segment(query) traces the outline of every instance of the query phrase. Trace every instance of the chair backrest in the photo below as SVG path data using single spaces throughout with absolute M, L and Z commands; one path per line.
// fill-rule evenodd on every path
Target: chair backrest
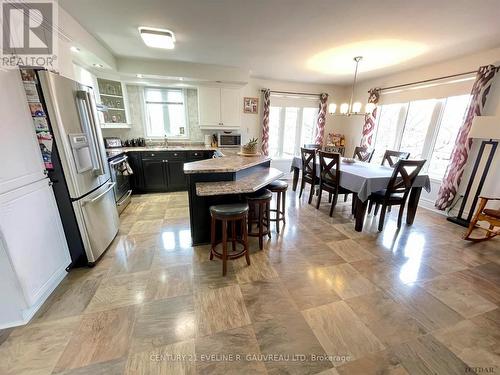
M 315 179 L 316 175 L 316 151 L 315 149 L 305 148 L 301 148 L 302 170 L 303 174 L 311 174 Z
M 381 165 L 385 165 L 386 160 L 387 161 L 390 167 L 394 167 L 398 160 L 405 160 L 409 158 L 410 154 L 411 153 L 390 150 L 386 150 L 383 157 Z
M 373 148 L 370 152 L 367 147 L 357 146 L 354 150 L 353 157 L 354 159 L 358 158 L 357 159 L 363 162 L 371 162 L 371 160 L 373 156 L 375 150 Z
M 319 158 L 320 174 L 320 179 L 324 182 L 330 184 L 334 183 L 335 185 L 339 185 L 340 175 L 340 154 L 331 152 L 318 151 Z
M 304 144 L 303 147 L 309 149 L 321 149 L 321 145 L 319 144 Z
M 403 193 L 403 197 L 406 198 L 416 178 L 420 172 L 426 161 L 427 160 L 404 160 L 400 159 L 394 166 L 393 172 L 387 188 L 386 195 L 387 197 L 394 193 Z

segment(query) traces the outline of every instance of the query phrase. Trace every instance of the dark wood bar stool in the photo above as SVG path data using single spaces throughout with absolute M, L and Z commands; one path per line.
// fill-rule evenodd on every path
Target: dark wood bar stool
M 286 192 L 288 188 L 288 184 L 285 181 L 277 180 L 266 186 L 266 188 L 273 193 L 277 193 L 276 199 L 277 201 L 276 209 L 270 209 L 271 212 L 275 212 L 275 217 L 269 220 L 276 222 L 276 230 L 278 234 L 280 231 L 280 221 L 283 221 L 283 224 L 286 224 L 285 216 L 286 196 Z
M 248 236 L 259 237 L 259 248 L 263 250 L 263 237 L 267 235 L 271 239 L 270 222 L 270 204 L 272 197 L 272 193 L 267 189 L 263 189 L 246 197 L 249 206 L 248 227 Z M 257 224 L 256 231 L 253 231 L 253 224 Z
M 210 261 L 214 256 L 222 260 L 223 264 L 223 276 L 225 276 L 227 271 L 227 260 L 237 259 L 245 255 L 247 264 L 250 265 L 250 261 L 248 249 L 248 235 L 246 223 L 249 209 L 248 204 L 244 203 L 216 205 L 209 207 L 211 217 L 211 242 Z M 222 221 L 222 241 L 216 241 L 216 224 L 217 220 Z M 227 245 L 228 241 L 228 223 L 231 223 L 231 238 L 229 239 L 232 243 L 232 252 L 228 253 Z M 237 237 L 237 225 L 238 221 L 240 226 L 241 234 L 240 238 Z M 243 249 L 236 251 L 236 243 L 243 245 Z M 215 248 L 222 243 L 222 253 Z

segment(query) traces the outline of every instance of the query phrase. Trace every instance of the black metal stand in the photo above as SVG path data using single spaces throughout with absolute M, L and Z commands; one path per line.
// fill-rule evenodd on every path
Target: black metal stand
M 469 181 L 457 217 L 448 217 L 447 220 L 456 224 L 466 227 L 468 227 L 472 218 L 479 195 L 480 194 L 489 170 L 492 161 L 498 145 L 498 141 L 494 141 L 490 139 L 489 141 L 482 141 Z M 463 218 L 462 216 L 472 188 L 473 183 L 483 155 L 484 151 L 486 145 L 491 145 L 491 148 L 477 188 L 474 194 L 474 196 L 467 218 Z

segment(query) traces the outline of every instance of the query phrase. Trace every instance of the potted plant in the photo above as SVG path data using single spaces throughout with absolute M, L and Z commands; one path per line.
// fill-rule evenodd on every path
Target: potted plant
M 257 149 L 258 142 L 258 138 L 253 138 L 249 140 L 249 142 L 242 146 L 242 154 L 254 155 L 258 154 Z

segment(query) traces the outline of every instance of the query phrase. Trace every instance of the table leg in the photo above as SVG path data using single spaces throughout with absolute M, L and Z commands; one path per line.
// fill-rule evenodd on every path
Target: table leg
M 408 203 L 407 216 L 406 221 L 408 225 L 409 225 L 413 224 L 417 209 L 420 196 L 421 195 L 422 187 L 413 187 L 411 190 Z
M 356 197 L 352 199 L 356 199 L 355 204 L 355 229 L 357 232 L 361 232 L 363 228 L 364 219 L 368 203 L 368 200 L 364 201 L 365 202 L 361 201 L 356 195 Z
M 299 168 L 295 167 L 292 167 L 293 171 L 293 181 L 292 190 L 295 191 L 296 191 L 297 186 L 299 177 Z

